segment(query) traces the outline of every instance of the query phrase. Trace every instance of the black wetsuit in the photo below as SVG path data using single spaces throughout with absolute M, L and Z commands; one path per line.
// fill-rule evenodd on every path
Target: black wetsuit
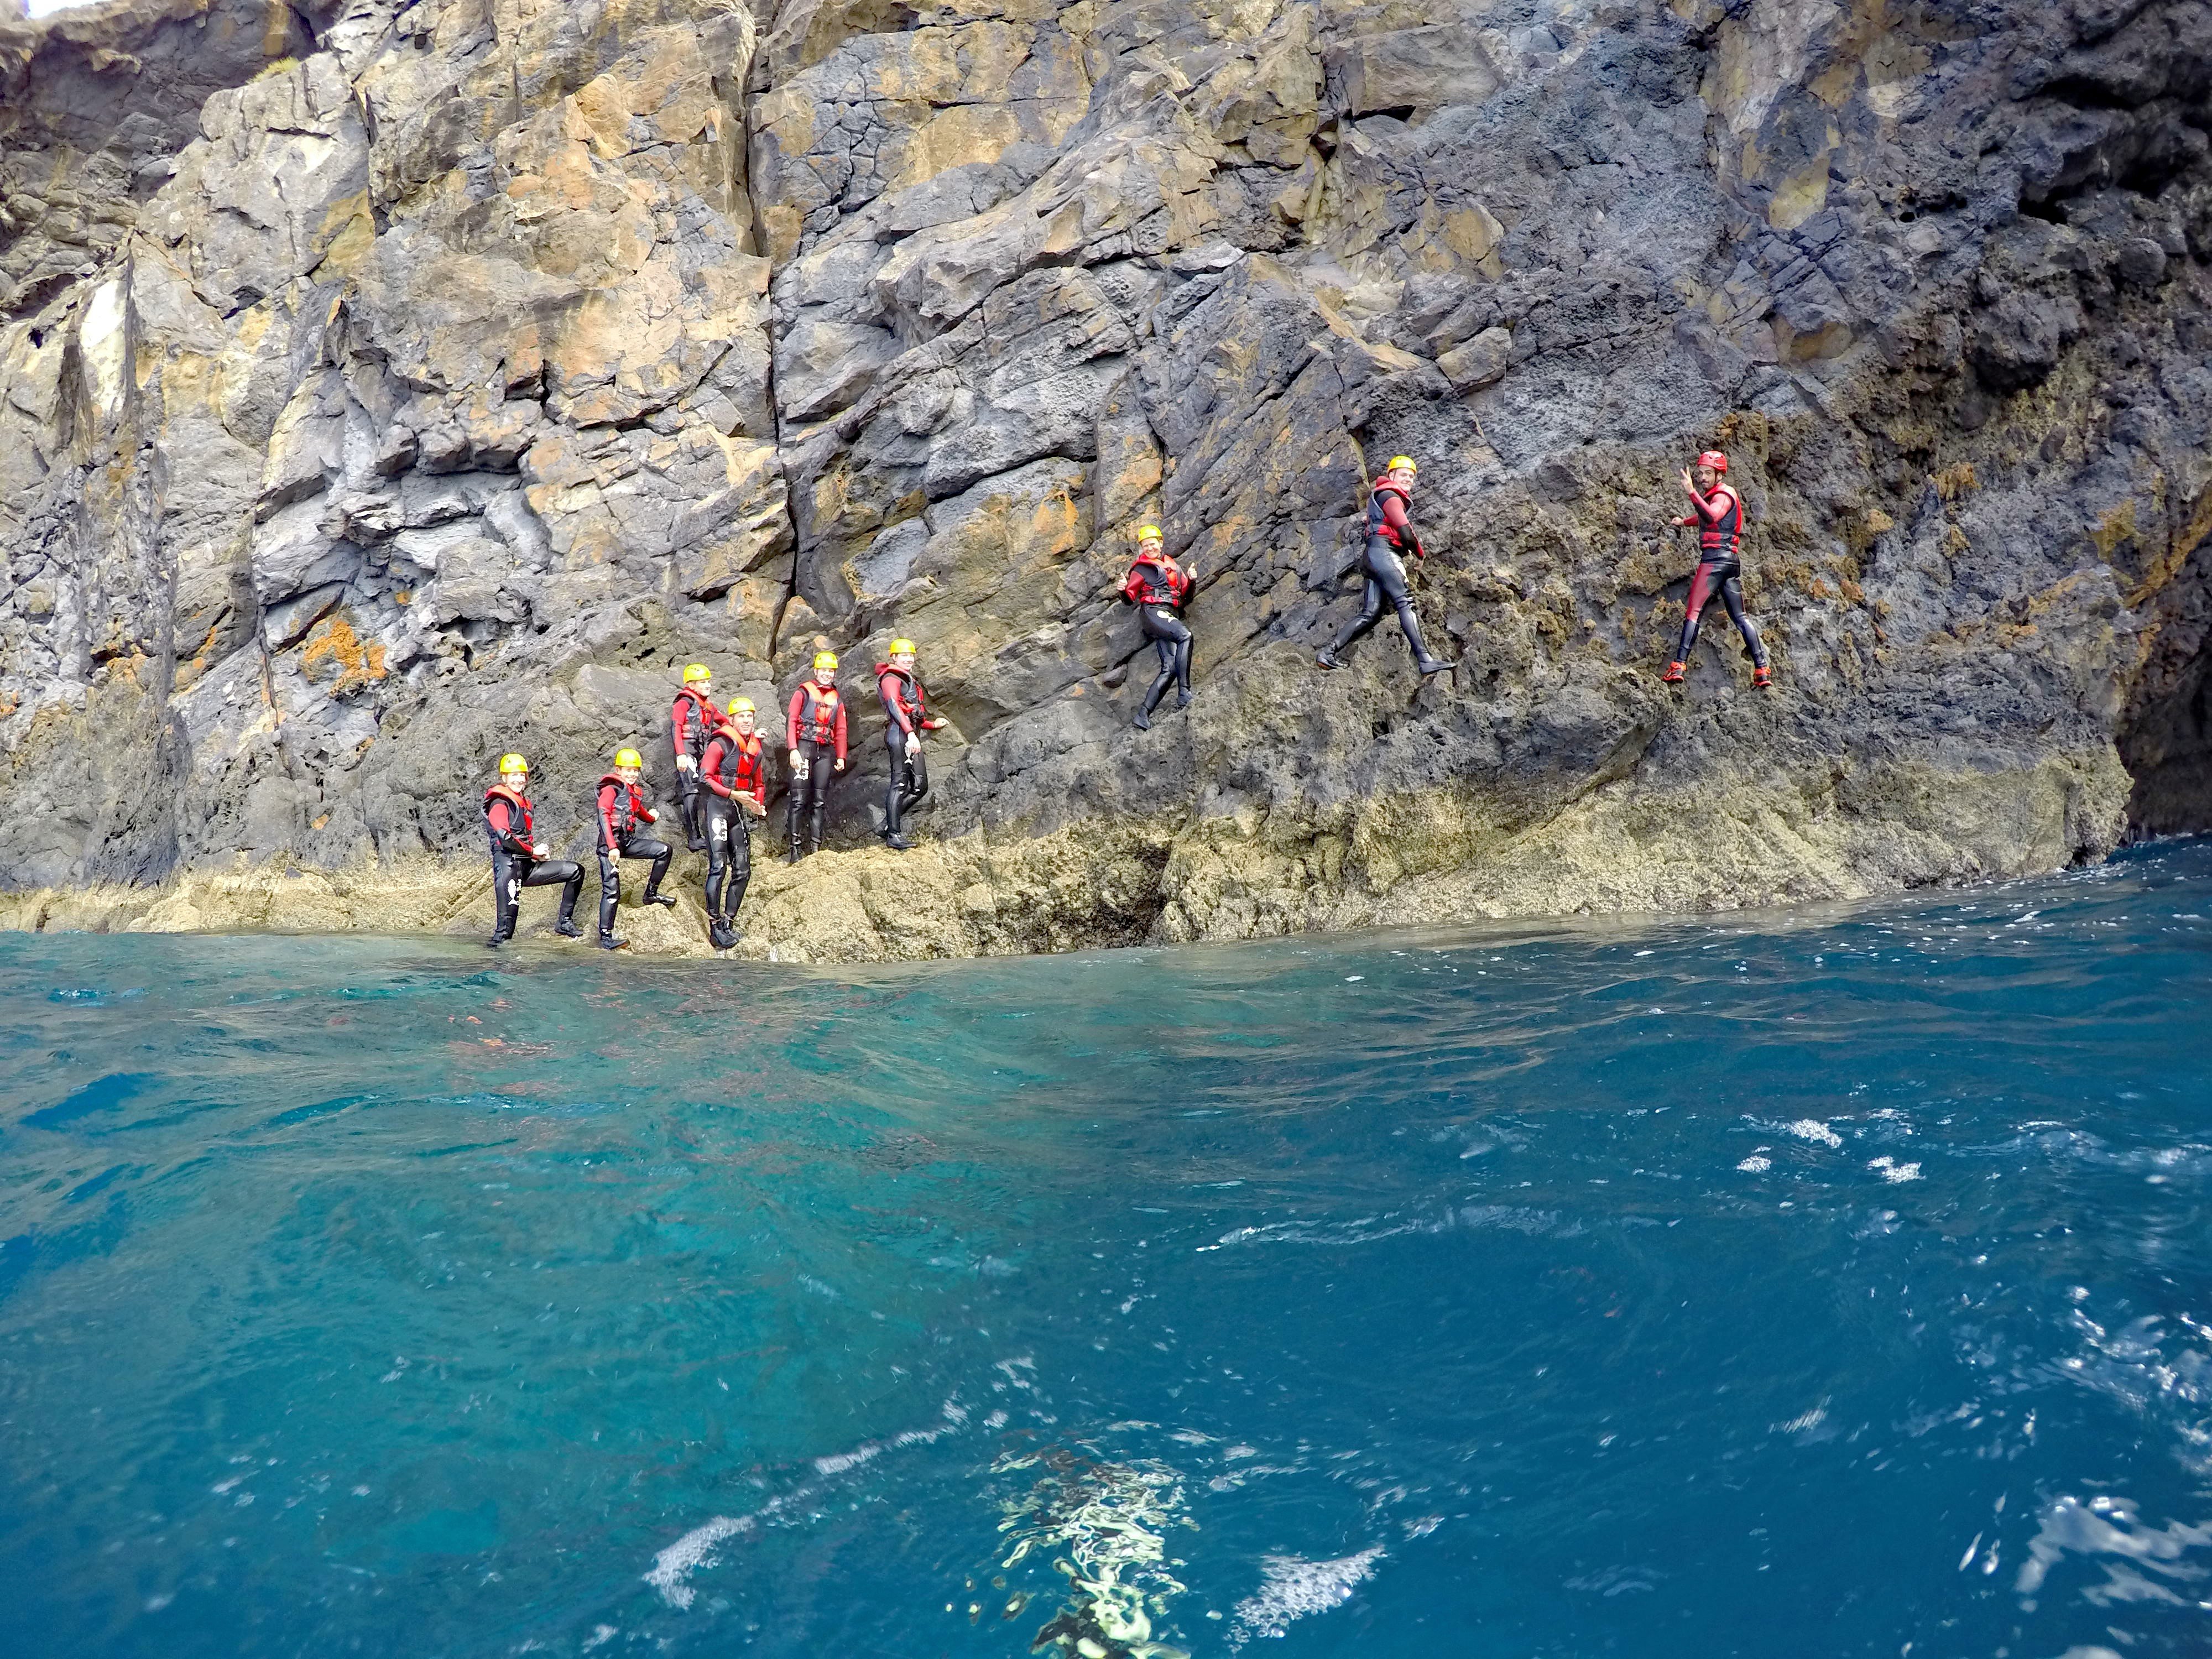
M 1727 484 L 1717 485 L 1709 496 L 1693 495 L 1700 531 L 1700 561 L 1692 575 L 1675 661 L 1686 663 L 1699 634 L 1704 611 L 1716 593 L 1742 637 L 1755 666 L 1764 670 L 1769 662 L 1759 633 L 1745 611 L 1741 594 L 1740 548 L 1744 518 L 1741 499 Z
M 486 791 L 483 807 L 493 871 L 495 924 L 490 944 L 501 945 L 513 938 L 518 917 L 520 891 L 522 888 L 559 884 L 562 888 L 557 927 L 574 934 L 573 914 L 580 896 L 583 873 L 579 864 L 564 860 L 538 861 L 533 855 L 532 811 L 526 797 L 501 785 Z
M 824 688 L 811 679 L 801 682 L 789 705 L 787 735 L 788 748 L 799 753 L 804 774 L 794 778 L 788 798 L 787 821 L 792 862 L 802 856 L 801 828 L 811 828 L 810 851 L 820 851 L 834 762 L 842 765 L 847 756 L 847 715 L 842 698 L 833 687 Z
M 1178 688 L 1180 707 L 1187 707 L 1191 700 L 1191 669 L 1194 635 L 1179 613 L 1188 599 L 1192 581 L 1174 560 L 1163 552 L 1141 552 L 1124 580 L 1122 594 L 1138 606 L 1141 632 L 1156 649 L 1159 669 L 1144 700 L 1139 724 L 1146 722 L 1172 683 Z
M 687 686 L 679 690 L 672 708 L 672 732 L 674 754 L 692 760 L 692 767 L 678 767 L 679 802 L 689 850 L 698 851 L 702 847 L 699 775 L 696 765 L 708 739 L 720 723 L 720 715 L 705 696 Z
M 1426 554 L 1407 517 L 1408 497 L 1385 477 L 1374 483 L 1368 509 L 1363 562 L 1364 581 L 1362 611 L 1335 639 L 1325 657 L 1334 659 L 1378 625 L 1387 602 L 1394 610 L 1419 665 L 1443 665 L 1428 652 L 1409 590 L 1407 574 L 1399 553 L 1408 546 L 1418 558 Z
M 620 896 L 620 865 L 616 857 L 652 860 L 641 901 L 648 905 L 654 902 L 672 854 L 665 842 L 638 834 L 640 825 L 650 818 L 639 790 L 612 772 L 600 779 L 596 793 L 595 815 L 598 821 L 598 851 L 600 886 L 598 930 L 602 939 L 611 939 Z
M 920 750 L 908 748 L 909 737 L 943 726 L 944 722 L 926 716 L 926 695 L 917 676 L 886 663 L 877 665 L 878 691 L 888 720 L 885 740 L 890 770 L 885 795 L 885 839 L 901 838 L 903 817 L 926 799 L 929 791 L 926 759 Z
M 702 780 L 706 790 L 705 823 L 709 868 L 705 889 L 711 935 L 733 923 L 750 880 L 750 816 L 738 798 L 747 795 L 764 808 L 766 797 L 765 746 L 757 734 L 744 738 L 726 725 L 708 741 L 702 757 Z M 723 939 L 714 938 L 718 948 L 727 948 Z

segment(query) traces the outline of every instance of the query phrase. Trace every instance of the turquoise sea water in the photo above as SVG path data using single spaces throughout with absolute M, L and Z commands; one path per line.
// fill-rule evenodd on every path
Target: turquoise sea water
M 6 937 L 0 963 L 0 1650 L 18 1655 L 1022 1655 L 1042 1632 L 1065 1652 L 1404 1656 L 2203 1655 L 2212 1635 L 2212 843 L 2192 842 L 2050 879 L 1862 907 L 1678 924 L 1406 935 L 823 974 L 397 940 Z

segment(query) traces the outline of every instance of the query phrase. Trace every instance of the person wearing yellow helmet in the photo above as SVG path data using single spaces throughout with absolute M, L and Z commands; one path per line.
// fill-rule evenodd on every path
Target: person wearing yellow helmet
M 1426 647 L 1408 587 L 1407 571 L 1400 553 L 1409 549 L 1418 559 L 1425 557 L 1425 550 L 1407 516 L 1418 469 L 1410 456 L 1397 455 L 1373 484 L 1366 517 L 1362 561 L 1365 577 L 1362 612 L 1330 645 L 1317 653 L 1317 662 L 1324 670 L 1344 667 L 1341 653 L 1379 623 L 1386 599 L 1394 609 L 1422 677 L 1448 671 L 1454 665 L 1431 653 Z
M 738 696 L 729 703 L 726 717 L 703 751 L 701 778 L 707 791 L 704 817 L 709 868 L 705 888 L 710 941 L 717 950 L 731 948 L 739 937 L 734 925 L 750 875 L 750 820 L 765 819 L 767 786 L 764 744 L 757 732 L 757 711 L 751 700 Z
M 620 894 L 620 863 L 625 859 L 650 860 L 650 868 L 641 902 L 673 908 L 675 898 L 659 891 L 672 853 L 665 842 L 639 834 L 641 825 L 657 823 L 658 813 L 647 806 L 639 788 L 643 762 L 638 750 L 626 747 L 616 754 L 612 769 L 599 780 L 594 796 L 600 890 L 598 921 L 598 945 L 609 951 L 621 947 L 613 932 Z
M 823 648 L 814 657 L 810 675 L 793 693 L 787 713 L 788 757 L 793 781 L 787 799 L 787 826 L 790 841 L 789 861 L 795 865 L 807 850 L 820 851 L 832 771 L 842 773 L 847 766 L 848 724 L 846 710 L 836 685 L 838 661 L 834 653 Z M 811 828 L 810 845 L 802 849 L 802 824 Z
M 572 918 L 580 891 L 582 871 L 575 862 L 549 860 L 550 847 L 535 837 L 532 807 L 526 793 L 529 774 L 526 760 L 520 753 L 507 753 L 499 763 L 499 780 L 484 793 L 483 809 L 492 865 L 495 920 L 489 946 L 498 949 L 514 937 L 519 914 L 519 893 L 523 887 L 559 884 L 562 890 L 556 933 L 569 939 L 581 936 Z
M 1138 531 L 1138 552 L 1119 592 L 1137 608 L 1143 636 L 1153 644 L 1158 654 L 1159 670 L 1132 723 L 1139 730 L 1149 729 L 1151 714 L 1172 682 L 1178 687 L 1178 708 L 1188 708 L 1192 699 L 1190 676 L 1194 635 L 1180 614 L 1190 597 L 1194 578 L 1165 552 L 1160 530 L 1147 523 Z
M 915 646 L 910 639 L 896 638 L 890 642 L 886 661 L 875 665 L 878 691 L 888 720 L 885 739 L 890 769 L 885 797 L 885 823 L 882 832 L 887 846 L 895 850 L 908 850 L 913 844 L 902 834 L 902 818 L 926 798 L 929 787 L 921 734 L 944 727 L 945 721 L 927 716 L 925 691 L 915 672 Z
M 699 761 L 706 743 L 721 720 L 714 701 L 711 672 L 707 665 L 693 662 L 683 669 L 682 685 L 672 706 L 671 724 L 680 804 L 689 850 L 696 852 L 704 848 L 699 811 Z

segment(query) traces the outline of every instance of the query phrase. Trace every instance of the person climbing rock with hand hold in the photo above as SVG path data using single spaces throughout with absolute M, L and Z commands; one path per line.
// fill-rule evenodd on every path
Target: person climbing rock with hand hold
M 1363 564 L 1365 577 L 1362 612 L 1332 643 L 1317 653 L 1317 664 L 1328 671 L 1344 667 L 1341 653 L 1379 623 L 1386 599 L 1393 607 L 1421 676 L 1445 672 L 1455 665 L 1431 654 L 1426 647 L 1408 587 L 1407 573 L 1400 554 L 1410 549 L 1416 558 L 1425 558 L 1425 549 L 1410 521 L 1409 507 L 1418 468 L 1409 456 L 1393 456 L 1386 472 L 1373 483 L 1366 518 Z
M 683 684 L 671 710 L 672 736 L 678 781 L 679 799 L 688 849 L 696 853 L 705 848 L 700 818 L 699 763 L 706 743 L 721 721 L 713 702 L 712 674 L 707 665 L 693 663 L 683 669 Z
M 924 690 L 915 672 L 916 647 L 911 640 L 898 637 L 891 641 L 885 662 L 875 665 L 879 693 L 888 720 L 885 740 L 890 763 L 890 776 L 886 789 L 883 836 L 887 846 L 894 850 L 909 850 L 914 844 L 902 835 L 902 818 L 927 797 L 929 787 L 922 744 L 922 732 L 943 728 L 945 720 L 927 717 Z
M 641 825 L 658 822 L 658 813 L 647 806 L 639 788 L 643 761 L 637 750 L 626 748 L 617 752 L 612 770 L 599 779 L 594 793 L 600 883 L 597 941 L 601 949 L 614 950 L 622 946 L 613 932 L 620 894 L 620 865 L 624 859 L 650 860 L 650 868 L 641 900 L 644 904 L 673 907 L 675 899 L 659 891 L 672 853 L 666 843 L 639 834 Z
M 705 824 L 709 869 L 705 889 L 710 941 L 716 949 L 728 949 L 737 942 L 735 920 L 750 878 L 750 819 L 765 819 L 767 787 L 764 744 L 757 732 L 757 710 L 750 700 L 738 696 L 728 704 L 726 719 L 709 740 L 702 755 L 701 778 L 706 790 Z
M 483 810 L 492 863 L 495 922 L 489 946 L 497 949 L 513 938 L 517 922 L 520 890 L 525 887 L 559 884 L 562 890 L 555 933 L 568 938 L 581 937 L 573 918 L 583 878 L 580 866 L 570 861 L 549 861 L 549 846 L 535 839 L 532 808 L 526 793 L 529 769 L 523 755 L 507 752 L 499 762 L 499 781 L 485 791 Z
M 1740 552 L 1745 512 L 1740 495 L 1722 479 L 1729 463 L 1723 453 L 1712 449 L 1700 453 L 1693 468 L 1685 470 L 1680 477 L 1694 511 L 1670 521 L 1677 526 L 1696 526 L 1699 528 L 1700 558 L 1692 575 L 1677 653 L 1661 678 L 1665 684 L 1680 684 L 1684 681 L 1687 659 L 1698 637 L 1705 606 L 1717 593 L 1742 637 L 1753 665 L 1753 686 L 1764 690 L 1772 685 L 1768 657 L 1759 631 L 1745 613 L 1741 594 Z
M 811 811 L 811 837 L 805 851 L 820 851 L 832 770 L 842 772 L 847 765 L 848 723 L 845 708 L 835 684 L 838 659 L 827 649 L 817 652 L 810 677 L 794 691 L 788 709 L 787 738 L 793 780 L 787 811 L 791 863 L 795 865 L 802 858 L 801 823 Z
M 1192 699 L 1190 676 L 1194 635 L 1180 615 L 1190 595 L 1194 579 L 1164 552 L 1161 531 L 1149 523 L 1139 529 L 1137 555 L 1119 590 L 1122 597 L 1137 606 L 1143 636 L 1155 646 L 1160 668 L 1132 723 L 1139 730 L 1149 729 L 1150 717 L 1172 681 L 1178 688 L 1178 708 L 1188 708 Z

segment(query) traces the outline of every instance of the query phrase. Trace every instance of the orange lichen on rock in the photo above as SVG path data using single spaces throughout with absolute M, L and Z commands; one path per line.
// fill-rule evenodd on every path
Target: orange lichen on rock
M 362 641 L 342 613 L 333 613 L 312 629 L 301 649 L 301 668 L 309 679 L 319 684 L 331 680 L 327 689 L 331 696 L 344 696 L 386 678 L 384 647 L 377 641 Z

